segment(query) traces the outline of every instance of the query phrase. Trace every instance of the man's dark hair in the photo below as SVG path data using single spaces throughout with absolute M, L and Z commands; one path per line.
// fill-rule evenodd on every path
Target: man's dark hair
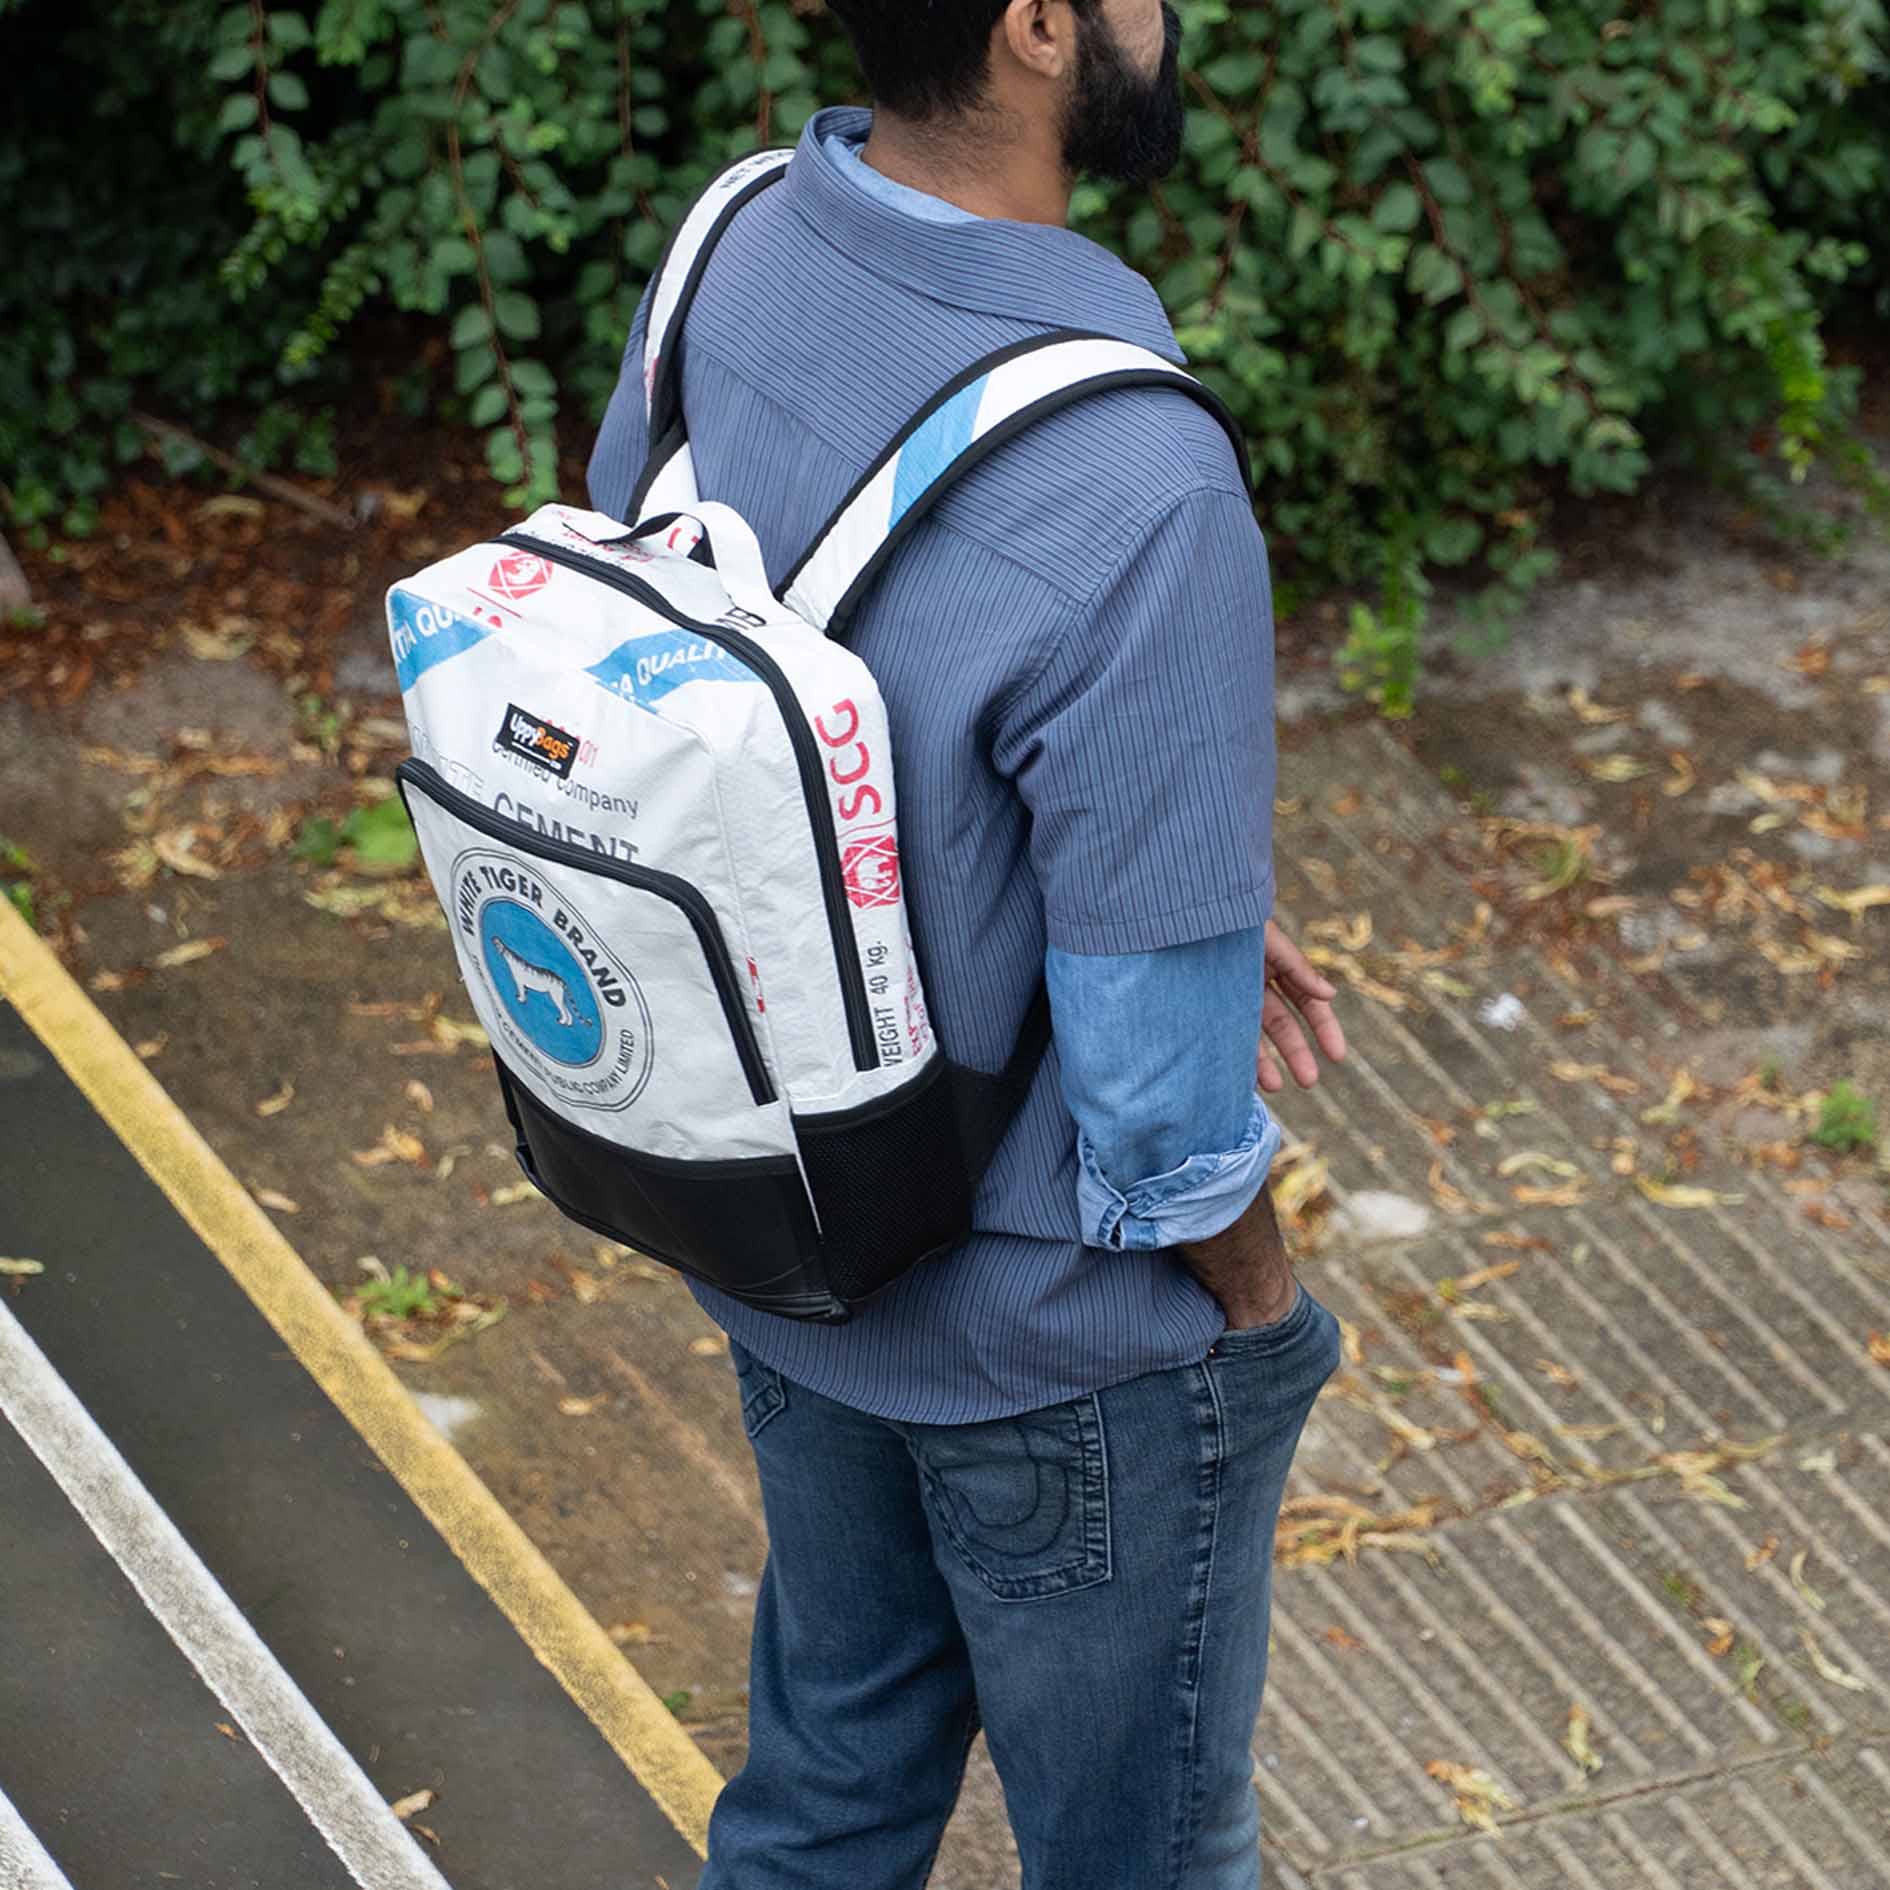
M 829 8 L 846 31 L 875 102 L 897 116 L 917 120 L 960 114 L 977 105 L 989 78 L 989 40 L 1009 0 L 828 0 Z M 1090 0 L 1074 0 L 1077 13 L 1088 12 Z

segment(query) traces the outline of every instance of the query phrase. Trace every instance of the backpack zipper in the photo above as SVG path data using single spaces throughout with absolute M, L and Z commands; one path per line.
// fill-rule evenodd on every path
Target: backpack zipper
M 494 813 L 450 784 L 429 764 L 410 758 L 397 766 L 396 779 L 403 789 L 410 784 L 468 826 L 494 840 L 578 871 L 609 877 L 676 905 L 692 926 L 708 966 L 741 1065 L 756 1105 L 767 1105 L 777 1099 L 731 965 L 717 915 L 706 897 L 687 881 L 667 872 L 611 859 L 565 841 L 550 839 Z
M 501 533 L 496 542 L 580 572 L 640 602 L 672 622 L 718 644 L 747 665 L 773 694 L 796 758 L 816 854 L 826 915 L 855 1067 L 864 1072 L 881 1066 L 865 986 L 846 905 L 844 880 L 819 753 L 796 695 L 781 668 L 759 643 L 726 626 L 701 622 L 675 609 L 652 584 L 609 563 L 522 532 Z

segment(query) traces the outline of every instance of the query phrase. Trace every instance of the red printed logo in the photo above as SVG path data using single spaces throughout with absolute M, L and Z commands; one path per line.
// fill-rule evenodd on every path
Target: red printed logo
M 515 601 L 535 593 L 551 581 L 553 568 L 548 560 L 535 554 L 512 550 L 499 559 L 492 568 L 488 581 L 490 588 L 501 596 Z
M 846 848 L 841 861 L 848 899 L 858 908 L 895 906 L 900 900 L 899 862 L 895 836 L 882 834 L 858 840 Z

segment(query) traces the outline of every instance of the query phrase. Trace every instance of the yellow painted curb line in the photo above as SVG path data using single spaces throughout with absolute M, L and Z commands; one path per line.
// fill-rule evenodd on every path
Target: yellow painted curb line
M 421 1413 L 391 1369 L 57 959 L 4 900 L 0 898 L 0 990 L 209 1249 L 216 1255 L 324 1391 L 383 1462 L 543 1663 L 579 1705 L 699 1856 L 706 1857 L 709 1814 L 723 1782 L 717 1771 L 469 1465 Z

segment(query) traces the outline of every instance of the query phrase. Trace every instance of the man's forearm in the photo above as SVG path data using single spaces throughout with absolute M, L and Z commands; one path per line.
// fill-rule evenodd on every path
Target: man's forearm
M 1222 1232 L 1177 1249 L 1188 1268 L 1221 1304 L 1231 1328 L 1246 1328 L 1272 1324 L 1291 1310 L 1296 1287 L 1269 1191 L 1264 1185 L 1242 1216 Z

